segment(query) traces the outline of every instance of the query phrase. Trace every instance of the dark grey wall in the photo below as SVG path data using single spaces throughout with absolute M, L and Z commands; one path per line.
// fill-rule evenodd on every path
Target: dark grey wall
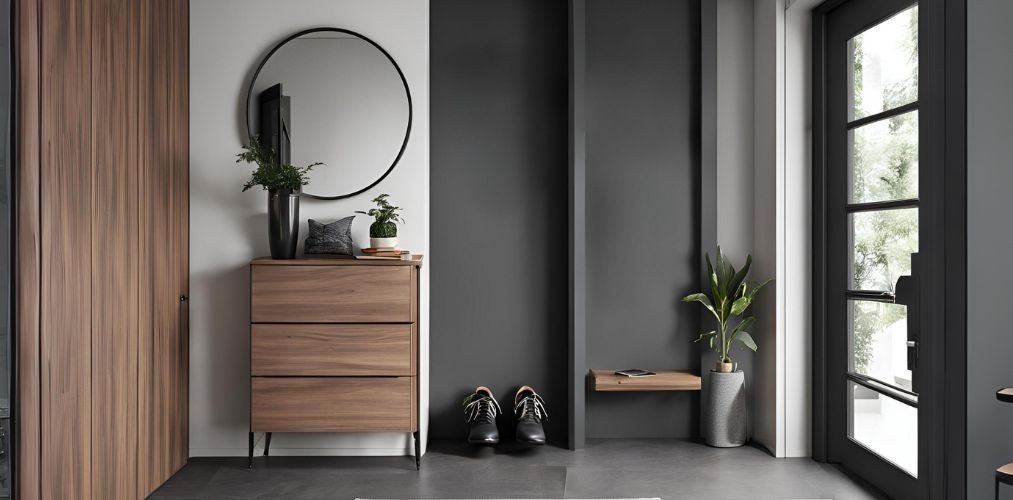
M 1008 55 L 1013 52 L 1013 32 L 1008 28 L 1013 15 L 1013 3 L 1008 0 L 967 0 L 967 118 L 968 163 L 967 248 L 967 499 L 992 498 L 994 469 L 1013 460 L 1013 436 L 1009 431 L 1013 418 L 1013 405 L 998 403 L 994 395 L 997 388 L 1013 386 L 1013 364 L 1009 359 L 1013 349 L 1013 336 L 1009 324 L 1010 297 L 1009 286 L 1013 279 L 1013 267 L 1009 265 L 1013 250 L 1013 235 L 1009 214 L 1010 190 L 1013 185 L 1013 99 L 1009 99 L 1009 90 L 1013 84 L 1013 67 L 1009 63 Z M 1013 488 L 1005 488 L 1002 498 L 1013 499 Z
M 588 368 L 670 368 L 700 371 L 699 347 L 692 342 L 698 332 L 698 309 L 678 301 L 684 294 L 696 291 L 699 283 L 700 213 L 700 2 L 690 0 L 589 0 L 587 42 L 587 183 L 588 301 L 587 362 Z M 588 393 L 587 410 L 587 437 L 686 437 L 698 434 L 698 393 Z
M 515 389 L 525 383 L 533 386 L 545 397 L 551 418 L 546 426 L 549 439 L 565 443 L 567 426 L 567 188 L 568 122 L 567 3 L 563 0 L 512 0 L 508 2 L 469 0 L 431 0 L 430 7 L 430 156 L 431 384 L 430 435 L 435 438 L 460 438 L 467 434 L 459 402 L 478 384 L 490 386 L 508 412 Z

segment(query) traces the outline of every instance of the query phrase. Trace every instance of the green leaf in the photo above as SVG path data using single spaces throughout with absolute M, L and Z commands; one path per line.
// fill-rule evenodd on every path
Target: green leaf
M 741 315 L 750 305 L 752 301 L 750 296 L 742 296 L 735 300 L 731 308 L 731 315 Z
M 747 293 L 751 301 L 755 296 L 761 289 L 772 281 L 771 278 L 760 283 L 754 283 L 752 289 Z
M 695 342 L 699 342 L 705 338 L 710 337 L 716 335 L 716 331 L 711 331 L 709 332 L 705 332 L 700 334 L 696 340 L 693 341 Z
M 710 276 L 711 294 L 717 303 L 719 304 L 725 299 L 725 295 L 719 284 L 718 277 L 716 273 L 712 273 Z
M 709 298 L 705 294 L 701 293 L 696 293 L 685 296 L 682 299 L 683 302 L 699 302 L 714 315 L 717 317 L 717 313 L 714 308 Z
M 737 290 L 744 281 L 751 267 L 752 259 L 751 255 L 747 255 L 746 262 L 742 269 L 737 272 L 732 279 L 730 285 L 730 290 Z
M 727 296 L 727 292 L 734 291 L 729 286 L 730 283 L 735 273 L 734 269 L 728 259 L 724 255 L 719 246 L 717 247 L 717 267 L 718 281 L 723 291 L 725 296 Z
M 746 346 L 746 347 L 755 352 L 758 348 L 755 342 L 751 336 L 748 332 L 743 331 L 738 333 L 736 339 Z
M 755 322 L 755 317 L 751 316 L 746 318 L 745 318 L 736 326 L 731 335 L 732 339 L 741 332 L 746 330 Z
M 710 282 L 711 294 L 716 303 L 720 303 L 724 297 L 724 295 L 721 290 L 715 270 L 710 259 L 709 254 L 705 254 L 705 259 L 707 267 L 708 278 Z

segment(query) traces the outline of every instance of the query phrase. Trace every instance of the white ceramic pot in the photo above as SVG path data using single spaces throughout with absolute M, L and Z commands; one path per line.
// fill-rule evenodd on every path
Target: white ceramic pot
M 375 249 L 376 248 L 396 248 L 398 243 L 398 237 L 391 237 L 389 238 L 370 238 L 370 247 Z

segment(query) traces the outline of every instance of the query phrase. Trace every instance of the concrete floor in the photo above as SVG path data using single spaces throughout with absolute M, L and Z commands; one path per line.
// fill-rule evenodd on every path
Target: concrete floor
M 751 500 L 813 499 L 862 500 L 878 498 L 833 466 L 806 459 L 774 459 L 765 451 L 751 447 L 718 449 L 690 441 L 650 439 L 617 439 L 590 442 L 584 450 L 574 452 L 551 446 L 525 450 L 509 443 L 492 448 L 475 448 L 459 442 L 434 441 L 424 456 L 421 471 L 416 472 L 413 459 L 406 457 L 258 457 L 253 470 L 246 469 L 246 458 L 194 458 L 151 497 L 160 500 L 266 498 L 302 499 L 573 498 L 659 497 L 664 499 Z

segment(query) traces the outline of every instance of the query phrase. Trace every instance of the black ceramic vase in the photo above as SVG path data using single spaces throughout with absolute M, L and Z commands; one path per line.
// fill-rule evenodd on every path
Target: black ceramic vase
M 299 223 L 299 192 L 294 192 L 287 190 L 270 190 L 269 195 L 268 205 L 269 213 L 269 241 L 272 259 L 295 259 L 298 239 Z

